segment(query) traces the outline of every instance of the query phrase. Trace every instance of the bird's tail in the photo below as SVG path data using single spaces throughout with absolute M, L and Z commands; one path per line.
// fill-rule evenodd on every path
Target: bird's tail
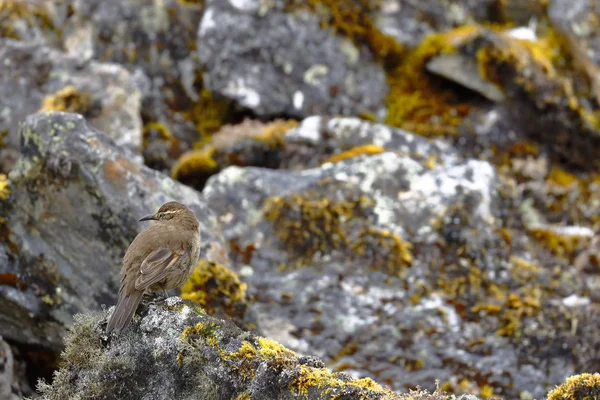
M 129 325 L 143 295 L 143 291 L 135 291 L 130 295 L 120 297 L 112 314 L 108 321 L 106 329 L 106 333 L 109 334 L 114 331 L 118 334 Z

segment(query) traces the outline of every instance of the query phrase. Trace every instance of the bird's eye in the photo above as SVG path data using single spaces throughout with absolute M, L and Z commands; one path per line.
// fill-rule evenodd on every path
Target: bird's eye
M 156 217 L 159 219 L 163 219 L 164 215 L 163 213 L 157 213 Z

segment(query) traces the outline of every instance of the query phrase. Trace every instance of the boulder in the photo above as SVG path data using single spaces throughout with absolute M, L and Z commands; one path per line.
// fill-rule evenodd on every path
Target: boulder
M 455 148 L 440 140 L 428 140 L 399 129 L 354 118 L 309 117 L 283 136 L 282 159 L 291 169 L 274 169 L 229 166 L 208 180 L 202 195 L 220 221 L 234 267 L 248 286 L 248 295 L 256 300 L 249 307 L 257 316 L 259 331 L 295 351 L 321 356 L 328 365 L 360 377 L 369 375 L 399 391 L 418 385 L 431 390 L 436 379 L 447 389 L 484 396 L 492 394 L 514 399 L 529 393 L 537 399 L 577 370 L 593 370 L 598 340 L 591 332 L 600 319 L 598 303 L 591 298 L 600 283 L 596 273 L 575 273 L 571 267 L 576 255 L 587 247 L 594 231 L 584 227 L 560 227 L 532 219 L 519 188 L 503 180 L 491 163 L 463 157 Z M 460 370 L 469 365 L 470 374 Z
M 198 32 L 198 54 L 205 69 L 204 82 L 210 90 L 230 98 L 261 116 L 274 116 L 283 115 L 301 117 L 317 114 L 331 114 L 354 115 L 362 112 L 381 115 L 386 111 L 382 106 L 387 90 L 384 71 L 367 48 L 359 47 L 347 38 L 335 34 L 333 30 L 320 28 L 318 15 L 307 11 L 291 12 L 286 8 L 291 2 L 277 1 L 266 3 L 257 0 L 243 1 L 230 1 L 212 0 L 205 3 L 205 10 Z
M 0 135 L 7 137 L 2 141 L 6 148 L 0 149 L 2 161 L 0 165 L 0 171 L 9 171 L 13 165 L 19 143 L 18 124 L 27 116 L 38 111 L 63 111 L 77 113 L 85 116 L 92 126 L 103 131 L 115 140 L 119 146 L 127 147 L 138 154 L 141 150 L 142 138 L 142 123 L 140 115 L 141 94 L 134 80 L 128 71 L 119 65 L 82 60 L 45 46 L 37 42 L 23 42 L 7 39 L 0 39 L 0 58 L 3 64 L 0 73 Z
M 438 392 L 431 394 L 418 390 L 406 395 L 396 394 L 368 378 L 354 379 L 347 374 L 331 372 L 318 357 L 298 355 L 273 340 L 242 331 L 230 323 L 210 317 L 192 303 L 173 297 L 163 301 L 144 304 L 131 327 L 120 336 L 105 337 L 103 328 L 106 324 L 107 312 L 79 315 L 67 338 L 63 357 L 64 365 L 56 374 L 51 384 L 43 383 L 39 385 L 42 400 L 54 400 L 77 397 L 89 399 L 109 398 L 180 399 L 248 399 L 267 400 L 303 398 L 308 399 L 336 398 L 353 399 L 448 400 L 447 396 Z M 476 400 L 475 396 L 461 396 L 460 400 Z
M 81 115 L 59 112 L 33 114 L 26 118 L 20 128 L 21 156 L 16 167 L 9 176 L 9 198 L 0 203 L 4 217 L 0 225 L 0 232 L 6 245 L 0 249 L 0 335 L 12 343 L 40 348 L 55 353 L 62 348 L 62 338 L 75 313 L 99 309 L 104 304 L 109 305 L 115 303 L 118 290 L 121 259 L 133 238 L 145 225 L 137 219 L 157 210 L 160 205 L 170 200 L 177 200 L 189 206 L 199 218 L 202 237 L 206 244 L 220 243 L 217 223 L 198 193 L 160 173 L 138 163 L 134 154 L 91 126 Z

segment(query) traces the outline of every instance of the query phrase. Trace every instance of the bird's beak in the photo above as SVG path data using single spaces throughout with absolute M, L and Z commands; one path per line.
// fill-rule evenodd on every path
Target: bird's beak
M 155 216 L 157 215 L 149 215 L 144 217 L 139 220 L 140 222 L 142 221 L 155 220 L 159 219 Z

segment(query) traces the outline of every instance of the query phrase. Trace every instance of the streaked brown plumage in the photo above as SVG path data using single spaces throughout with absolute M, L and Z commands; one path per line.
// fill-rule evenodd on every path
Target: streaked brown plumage
M 200 245 L 199 223 L 193 211 L 182 204 L 174 201 L 163 204 L 156 214 L 143 218 L 139 221 L 152 220 L 156 221 L 139 233 L 129 247 L 124 257 L 121 272 L 121 283 L 118 302 L 108 322 L 106 329 L 107 334 L 114 332 L 119 333 L 129 325 L 143 295 L 147 291 L 155 292 L 171 290 L 180 286 L 189 278 L 199 258 Z

